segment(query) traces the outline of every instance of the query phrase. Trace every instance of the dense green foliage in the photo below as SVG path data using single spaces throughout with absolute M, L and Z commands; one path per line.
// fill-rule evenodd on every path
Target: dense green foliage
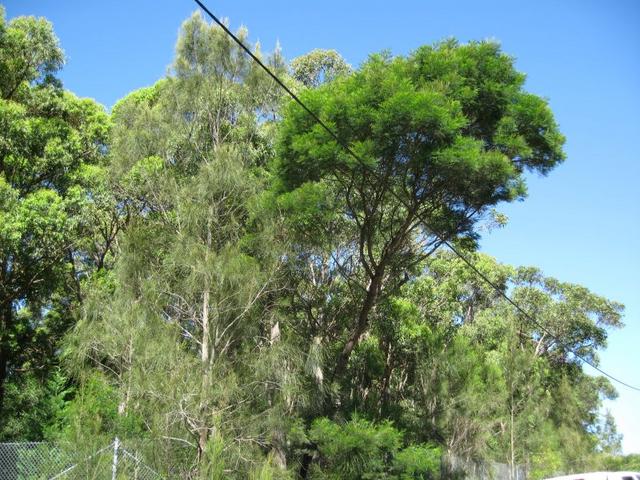
M 286 64 L 277 50 L 269 56 L 252 47 L 363 160 L 356 161 L 294 103 L 219 29 L 195 14 L 182 25 L 170 75 L 119 100 L 108 117 L 100 106 L 64 91 L 55 76 L 64 59 L 49 23 L 29 17 L 0 22 L 0 301 L 0 440 L 49 438 L 71 446 L 81 458 L 110 443 L 115 436 L 139 448 L 147 463 L 171 478 L 441 479 L 441 458 L 508 464 L 513 479 L 517 466 L 524 466 L 536 478 L 563 471 L 634 465 L 635 457 L 619 458 L 620 438 L 610 415 L 601 415 L 602 400 L 616 395 L 606 379 L 586 375 L 567 347 L 596 363 L 609 329 L 621 327 L 622 306 L 578 286 L 547 277 L 536 268 L 510 267 L 474 251 L 481 227 L 491 220 L 499 203 L 525 198 L 525 172 L 549 173 L 563 158 L 563 138 L 545 101 L 523 90 L 524 76 L 494 42 L 446 43 L 422 47 L 406 57 L 374 55 L 354 72 L 336 52 L 316 50 Z M 537 318 L 533 325 L 440 244 L 442 236 L 462 248 L 480 270 Z
M 42 19 L 18 18 L 6 23 L 3 10 L 0 14 L 0 412 L 0 434 L 5 438 L 19 438 L 24 435 L 41 436 L 48 417 L 56 416 L 56 396 L 65 389 L 57 379 L 49 378 L 57 361 L 58 341 L 72 323 L 81 295 L 79 282 L 96 268 L 91 259 L 103 246 L 96 234 L 91 213 L 98 202 L 91 195 L 104 164 L 104 153 L 109 125 L 108 117 L 101 107 L 92 101 L 80 99 L 62 90 L 54 75 L 62 63 L 63 56 L 50 24 Z

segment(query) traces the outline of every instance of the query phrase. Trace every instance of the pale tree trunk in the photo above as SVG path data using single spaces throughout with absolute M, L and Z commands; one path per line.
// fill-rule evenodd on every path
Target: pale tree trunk
M 201 361 L 205 371 L 209 371 L 210 349 L 210 333 L 209 310 L 210 293 L 208 287 L 208 281 L 205 280 L 205 289 L 203 293 L 202 307 L 201 314 L 202 330 Z
M 282 470 L 286 470 L 287 464 L 286 453 L 285 449 L 286 443 L 286 436 L 283 430 L 276 426 L 271 437 L 271 451 L 273 460 L 276 466 Z M 271 328 L 270 335 L 270 341 L 271 347 L 275 345 L 281 340 L 280 326 L 277 320 Z M 287 368 L 286 364 L 282 368 Z M 270 399 L 270 403 L 272 403 L 273 399 Z M 272 390 L 271 397 L 274 393 Z
M 127 357 L 126 372 L 128 373 L 127 378 L 127 385 L 124 399 L 120 403 L 118 407 L 118 415 L 124 415 L 126 411 L 130 399 L 131 393 L 131 387 L 132 381 L 131 376 L 131 372 L 133 357 L 133 339 L 131 336 L 128 343 L 127 353 Z M 122 375 L 122 372 L 119 374 Z
M 513 394 L 511 395 L 510 418 L 510 480 L 515 480 L 515 440 L 514 427 L 515 429 L 514 421 L 515 421 L 514 417 Z
M 202 300 L 201 316 L 202 330 L 201 347 L 202 377 L 202 394 L 200 412 L 202 418 L 199 432 L 198 445 L 198 458 L 201 460 L 209 437 L 209 431 L 207 419 L 208 414 L 207 409 L 206 400 L 211 383 L 211 364 L 212 360 L 211 351 L 211 341 L 210 337 L 211 333 L 210 317 L 209 313 L 210 291 L 210 285 L 208 277 L 208 272 L 205 272 L 204 285 Z M 205 267 L 208 263 L 209 249 L 211 248 L 212 236 L 210 223 L 208 223 L 205 256 Z

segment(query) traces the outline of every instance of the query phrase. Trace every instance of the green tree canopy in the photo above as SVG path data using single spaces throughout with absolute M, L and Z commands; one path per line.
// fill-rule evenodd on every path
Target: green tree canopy
M 317 87 L 326 82 L 329 82 L 341 76 L 348 75 L 352 70 L 350 64 L 349 66 L 336 50 L 327 50 L 315 49 L 310 52 L 292 60 L 290 64 L 291 73 L 292 77 L 307 87 Z
M 469 461 L 506 463 L 512 479 L 521 465 L 536 479 L 565 471 L 631 464 L 638 459 L 618 457 L 620 438 L 610 415 L 601 416 L 602 400 L 616 395 L 606 378 L 587 375 L 574 352 L 596 364 L 610 329 L 621 327 L 622 306 L 581 286 L 546 277 L 538 268 L 503 265 L 473 250 L 486 220 L 501 219 L 496 207 L 525 197 L 527 172 L 546 174 L 563 160 L 562 139 L 546 101 L 524 90 L 524 76 L 494 42 L 443 42 L 419 48 L 404 58 L 377 53 L 354 72 L 336 51 L 314 50 L 286 64 L 279 49 L 265 56 L 257 44 L 250 47 L 337 133 L 338 143 L 295 103 L 287 103 L 277 85 L 220 29 L 194 13 L 180 28 L 174 61 L 166 77 L 119 100 L 109 118 L 100 106 L 64 91 L 55 75 L 65 59 L 49 22 L 29 17 L 0 23 L 0 439 L 34 440 L 49 436 L 68 442 L 80 461 L 120 437 L 154 469 L 168 477 L 215 479 L 437 479 L 452 478 Z M 442 246 L 442 237 L 456 244 L 499 291 Z M 535 323 L 502 297 L 505 291 L 536 319 Z M 248 32 L 242 27 L 236 34 L 248 46 Z M 354 150 L 364 165 L 344 151 L 343 144 Z
M 392 57 L 386 54 L 373 55 L 358 71 L 317 88 L 303 92 L 300 98 L 337 133 L 338 143 L 294 101 L 285 108 L 278 136 L 278 155 L 274 167 L 277 191 L 281 193 L 281 204 L 293 218 L 307 218 L 300 228 L 310 225 L 326 232 L 340 230 L 329 237 L 316 235 L 314 241 L 325 238 L 324 251 L 333 252 L 335 268 L 362 292 L 335 364 L 333 376 L 342 374 L 354 347 L 369 327 L 370 316 L 382 296 L 395 292 L 409 272 L 440 245 L 441 238 L 475 240 L 475 221 L 498 203 L 525 197 L 524 171 L 547 173 L 563 160 L 563 138 L 545 101 L 523 90 L 524 76 L 514 68 L 513 59 L 502 52 L 496 43 L 474 42 L 464 45 L 449 41 L 420 48 L 407 57 Z M 362 160 L 357 162 L 342 146 L 347 144 Z
M 82 238 L 93 221 L 86 214 L 90 204 L 94 203 L 88 192 L 102 168 L 108 131 L 108 118 L 102 107 L 90 100 L 80 99 L 63 90 L 54 75 L 62 64 L 63 56 L 51 26 L 46 20 L 20 16 L 7 23 L 0 14 L 0 339 L 0 432 L 4 420 L 5 382 L 36 374 L 42 379 L 48 371 L 48 366 L 56 362 L 56 342 L 69 326 L 72 319 L 70 312 L 79 296 L 79 266 L 88 252 Z

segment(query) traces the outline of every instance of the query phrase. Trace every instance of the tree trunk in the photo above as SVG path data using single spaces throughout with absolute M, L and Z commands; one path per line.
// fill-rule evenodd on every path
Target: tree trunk
M 205 275 L 202 302 L 201 316 L 202 330 L 201 344 L 202 380 L 201 406 L 200 408 L 201 422 L 198 441 L 198 458 L 202 459 L 205 450 L 209 435 L 209 429 L 207 423 L 207 408 L 206 401 L 211 383 L 210 377 L 211 373 L 211 364 L 212 360 L 210 344 L 211 327 L 209 315 L 210 289 L 209 281 L 206 272 Z M 205 265 L 207 265 L 209 249 L 211 248 L 212 238 L 212 234 L 210 224 L 207 224 L 207 232 L 205 258 Z
M 359 342 L 361 337 L 368 327 L 369 317 L 376 305 L 381 288 L 385 269 L 384 264 L 381 264 L 378 268 L 373 277 L 367 290 L 364 302 L 359 314 L 357 323 L 349 338 L 341 352 L 333 372 L 331 380 L 333 380 L 344 372 L 347 366 L 351 354 Z
M 272 436 L 271 449 L 272 456 L 275 466 L 281 470 L 286 470 L 287 466 L 286 451 L 285 452 L 286 444 L 286 437 L 284 433 L 281 428 L 277 427 L 276 428 Z
M 282 428 L 278 425 L 273 427 L 273 432 L 271 436 L 271 452 L 274 463 L 280 470 L 286 470 L 287 466 L 286 450 L 286 435 Z M 281 337 L 279 322 L 277 320 L 270 329 L 270 343 L 272 347 L 280 341 Z M 275 388 L 272 386 L 268 386 L 269 406 L 274 405 Z M 285 397 L 285 403 L 288 407 L 289 402 Z M 283 368 L 287 368 L 286 362 Z
M 5 343 L 4 334 L 0 339 L 0 416 L 2 415 L 4 402 L 5 387 L 4 386 L 7 373 L 8 353 L 6 350 Z M 4 329 L 4 325 L 2 328 Z
M 201 458 L 205 450 L 208 439 L 208 428 L 206 424 L 206 408 L 205 401 L 210 384 L 210 333 L 209 310 L 209 293 L 207 284 L 207 290 L 203 291 L 202 314 L 201 318 L 202 322 L 201 357 L 203 371 L 202 386 L 201 413 L 202 417 L 202 424 L 200 427 L 198 443 L 198 457 Z
M 381 381 L 379 410 L 378 414 L 380 418 L 383 418 L 383 414 L 388 403 L 389 397 L 389 386 L 394 365 L 392 364 L 394 363 L 391 344 L 387 343 L 385 350 L 385 369 Z
M 123 370 L 120 374 L 121 377 L 125 371 L 128 373 L 126 381 L 127 385 L 126 387 L 124 399 L 120 403 L 118 407 L 118 414 L 123 416 L 126 412 L 129 402 L 131 396 L 132 378 L 131 372 L 132 368 L 133 352 L 133 338 L 130 336 L 127 349 L 127 357 L 126 366 L 121 370 Z
M 306 480 L 308 476 L 309 470 L 313 457 L 310 453 L 305 452 L 302 457 L 300 465 L 300 469 L 298 475 L 300 480 Z
M 206 289 L 203 293 L 202 308 L 201 318 L 202 328 L 201 360 L 204 368 L 208 370 L 210 355 L 210 333 L 209 310 L 209 301 L 210 293 L 208 289 L 208 285 L 206 285 Z
M 365 332 L 368 326 L 370 315 L 375 308 L 379 296 L 382 289 L 386 267 L 395 254 L 407 235 L 414 216 L 410 213 L 394 237 L 384 249 L 382 256 L 371 278 L 366 294 L 365 299 L 359 314 L 356 326 L 342 350 L 331 378 L 333 380 L 344 372 L 351 354 L 359 342 L 361 337 Z
M 513 386 L 511 383 L 510 402 L 510 480 L 515 480 L 515 437 L 514 430 L 515 426 L 514 424 L 515 420 Z

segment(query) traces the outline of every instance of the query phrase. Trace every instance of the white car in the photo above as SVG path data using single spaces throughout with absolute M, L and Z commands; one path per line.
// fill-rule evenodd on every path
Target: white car
M 593 472 L 591 473 L 583 473 L 556 477 L 545 479 L 548 480 L 640 480 L 640 472 Z

